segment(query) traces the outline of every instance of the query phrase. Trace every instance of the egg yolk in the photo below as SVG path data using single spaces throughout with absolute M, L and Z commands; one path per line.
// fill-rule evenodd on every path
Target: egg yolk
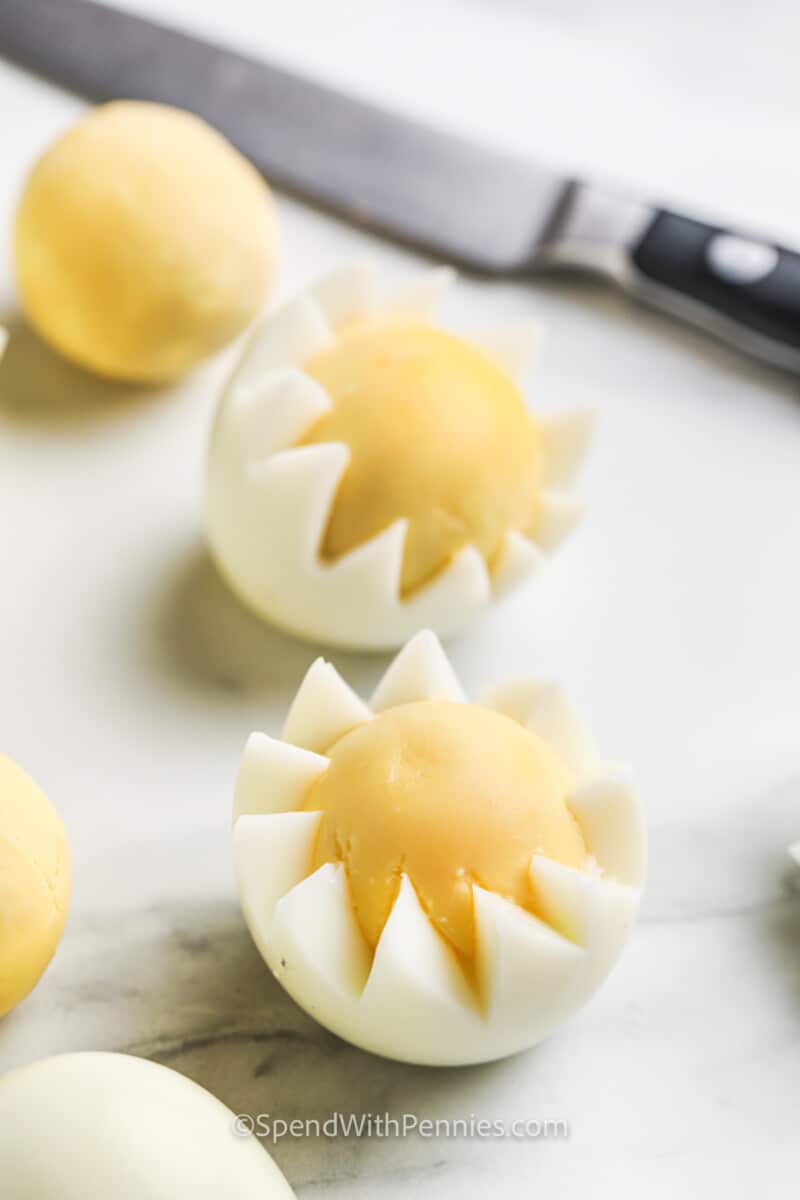
M 69 849 L 63 825 L 54 808 L 33 781 L 9 759 L 0 754 L 0 1018 L 22 1000 L 35 986 L 54 954 L 65 925 L 71 889 Z
M 322 546 L 323 556 L 334 560 L 404 517 L 409 521 L 400 589 L 405 595 L 429 581 L 468 543 L 477 546 L 491 568 L 508 530 L 528 531 L 535 522 L 542 479 L 543 454 L 541 434 L 526 409 L 521 392 L 500 365 L 475 346 L 447 332 L 419 323 L 371 323 L 356 324 L 345 330 L 335 344 L 306 363 L 304 368 L 328 393 L 334 403 L 303 438 L 303 444 L 342 442 L 350 448 L 351 459 L 339 488 Z
M 368 942 L 375 947 L 398 892 L 402 874 L 407 875 L 435 928 L 469 961 L 474 953 L 473 883 L 535 912 L 536 903 L 528 872 L 533 854 L 539 853 L 578 870 L 586 863 L 587 849 L 579 826 L 565 802 L 574 781 L 570 771 L 546 742 L 509 718 L 480 707 L 444 701 L 424 701 L 395 707 L 348 732 L 327 751 L 331 764 L 309 789 L 303 808 L 323 813 L 313 852 L 313 870 L 328 862 L 345 863 L 356 916 Z

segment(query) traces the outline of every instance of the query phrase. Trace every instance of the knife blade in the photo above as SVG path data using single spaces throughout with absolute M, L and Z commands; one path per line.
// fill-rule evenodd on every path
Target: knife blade
M 275 183 L 330 208 L 354 222 L 397 236 L 472 268 L 503 272 L 518 268 L 534 251 L 569 186 L 568 182 L 523 163 L 407 121 L 284 70 L 111 8 L 76 0 L 5 0 L 0 5 L 0 52 L 44 76 L 97 102 L 122 97 L 154 100 L 190 109 L 217 127 Z
M 473 271 L 518 277 L 557 267 L 581 268 L 607 277 L 635 296 L 774 365 L 800 372 L 800 255 L 771 242 L 656 208 L 641 200 L 615 194 L 387 111 L 255 58 L 91 0 L 2 0 L 0 7 L 0 55 L 96 102 L 122 97 L 153 100 L 190 109 L 217 127 L 276 184 L 364 227 L 384 233 Z

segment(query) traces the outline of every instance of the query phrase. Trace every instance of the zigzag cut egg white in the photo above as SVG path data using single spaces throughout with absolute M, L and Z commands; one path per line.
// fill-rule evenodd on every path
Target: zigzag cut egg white
M 518 683 L 498 688 L 469 705 L 436 637 L 427 630 L 415 636 L 394 660 L 368 705 L 353 692 L 330 664 L 320 659 L 311 666 L 288 714 L 281 740 L 256 732 L 249 740 L 238 773 L 234 810 L 234 859 L 245 920 L 266 963 L 293 998 L 324 1026 L 357 1045 L 386 1057 L 435 1066 L 495 1060 L 536 1043 L 581 1007 L 609 973 L 628 936 L 638 906 L 645 868 L 645 837 L 640 804 L 624 772 L 603 767 L 561 692 L 550 684 Z
M 468 340 L 433 323 L 434 310 L 453 273 L 437 270 L 404 291 L 380 296 L 373 271 L 359 266 L 331 275 L 268 317 L 252 336 L 220 402 L 210 442 L 207 479 L 206 525 L 211 554 L 234 591 L 259 616 L 304 637 L 357 648 L 396 648 L 424 627 L 446 636 L 540 569 L 545 556 L 573 529 L 582 508 L 566 490 L 583 457 L 591 432 L 591 414 L 579 411 L 544 417 L 529 414 L 517 378 L 535 338 L 529 327 Z

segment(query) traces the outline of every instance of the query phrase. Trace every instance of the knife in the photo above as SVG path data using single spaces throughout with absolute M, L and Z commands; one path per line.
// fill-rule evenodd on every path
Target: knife
M 358 224 L 388 235 L 471 270 L 493 276 L 524 277 L 546 269 L 576 268 L 602 275 L 637 298 L 775 366 L 800 373 L 800 255 L 764 238 L 706 223 L 551 171 L 394 114 L 256 59 L 90 0 L 2 0 L 0 7 L 0 54 L 96 102 L 123 97 L 159 101 L 192 110 L 217 127 L 276 184 Z

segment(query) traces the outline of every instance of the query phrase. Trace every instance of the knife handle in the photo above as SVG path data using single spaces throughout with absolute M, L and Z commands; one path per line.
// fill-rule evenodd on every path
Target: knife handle
M 614 195 L 583 183 L 575 185 L 551 261 L 556 264 L 583 267 L 608 275 L 638 299 L 703 330 L 768 363 L 800 373 L 800 254 L 768 241 Z
M 763 356 L 773 361 L 786 358 L 800 366 L 800 255 L 770 242 L 751 238 L 661 209 L 654 216 L 631 253 L 633 288 L 642 298 L 692 320 L 740 345 L 743 336 L 748 345 L 763 339 Z

